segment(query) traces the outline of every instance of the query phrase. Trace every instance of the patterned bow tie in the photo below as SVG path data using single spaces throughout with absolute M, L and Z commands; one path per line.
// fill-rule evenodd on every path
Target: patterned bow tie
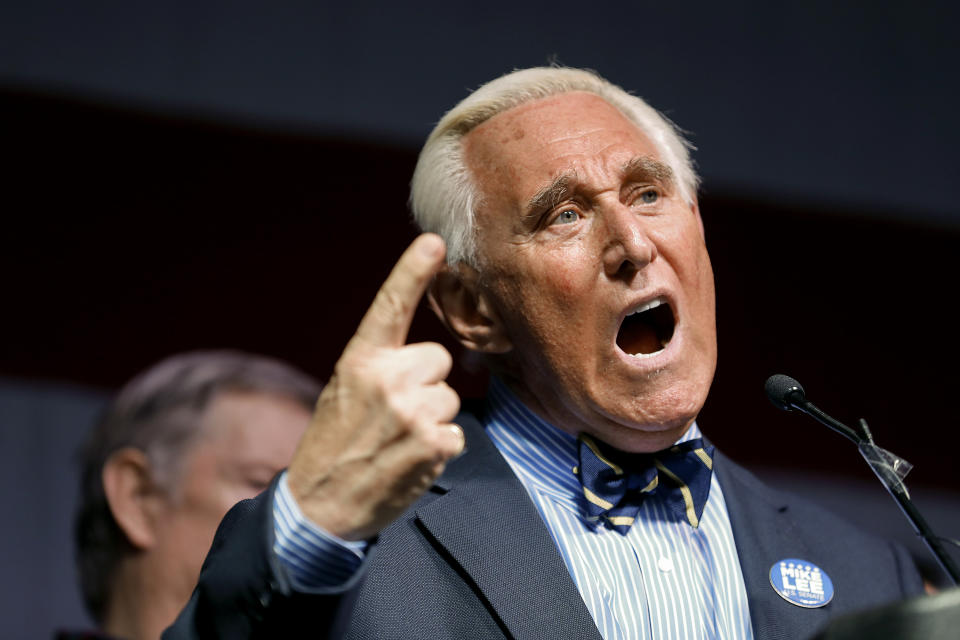
M 579 465 L 572 470 L 580 479 L 585 497 L 588 515 L 594 519 L 605 519 L 619 533 L 626 535 L 634 521 L 644 499 L 651 495 L 657 495 L 678 518 L 685 519 L 694 527 L 698 527 L 709 492 L 711 482 L 713 446 L 705 447 L 701 438 L 690 440 L 652 454 L 629 454 L 603 447 L 588 435 L 581 434 L 579 438 Z

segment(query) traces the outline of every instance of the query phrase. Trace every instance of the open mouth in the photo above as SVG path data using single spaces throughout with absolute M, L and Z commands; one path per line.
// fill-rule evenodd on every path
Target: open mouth
M 641 306 L 625 317 L 621 324 L 615 343 L 626 353 L 638 357 L 651 355 L 663 350 L 673 336 L 675 325 L 675 320 L 671 307 L 664 298 L 657 298 Z

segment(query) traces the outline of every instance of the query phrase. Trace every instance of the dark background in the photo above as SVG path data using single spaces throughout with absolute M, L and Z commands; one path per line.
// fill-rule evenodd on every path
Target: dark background
M 8 124 L 7 148 L 18 160 L 9 174 L 21 215 L 11 216 L 3 259 L 9 305 L 5 320 L 11 339 L 0 362 L 5 374 L 35 379 L 52 378 L 111 388 L 164 355 L 185 349 L 227 346 L 274 354 L 324 379 L 397 256 L 416 234 L 403 205 L 417 150 L 345 138 L 267 133 L 202 121 L 160 116 L 67 100 L 8 92 L 2 96 Z M 951 307 L 958 231 L 892 219 L 871 219 L 868 211 L 802 208 L 708 189 L 701 202 L 717 282 L 720 362 L 714 389 L 701 421 L 718 443 L 748 461 L 762 462 L 769 456 L 766 437 L 791 446 L 792 464 L 838 466 L 854 456 L 826 430 L 777 412 L 762 396 L 765 377 L 782 370 L 806 383 L 811 398 L 846 421 L 867 416 L 882 445 L 914 461 L 925 481 L 951 485 L 955 470 L 938 462 L 943 450 L 960 447 L 960 432 L 951 425 L 952 392 L 960 382 L 955 363 L 960 351 Z M 414 325 L 410 340 L 439 339 L 457 351 L 437 320 L 423 307 Z M 458 367 L 453 379 L 466 396 L 482 393 L 485 378 Z
M 259 9 L 247 3 L 40 3 L 4 8 L 0 16 L 0 136 L 3 142 L 2 329 L 0 368 L 5 499 L 19 515 L 3 525 L 4 566 L 12 567 L 4 601 L 17 638 L 84 621 L 72 593 L 68 530 L 74 474 L 68 455 L 104 396 L 136 372 L 174 351 L 227 346 L 275 355 L 325 379 L 383 278 L 414 233 L 404 202 L 419 143 L 442 112 L 478 84 L 515 67 L 552 61 L 591 67 L 642 95 L 691 132 L 704 184 L 700 202 L 717 279 L 720 358 L 714 389 L 699 422 L 711 438 L 735 459 L 782 474 L 833 494 L 873 480 L 851 444 L 804 418 L 777 412 L 762 395 L 763 380 L 772 373 L 785 372 L 803 381 L 812 400 L 845 422 L 867 418 L 879 444 L 916 464 L 910 486 L 938 496 L 937 508 L 951 516 L 960 511 L 952 452 L 960 446 L 954 403 L 960 345 L 954 317 L 960 214 L 954 195 L 959 138 L 954 9 L 946 3 L 818 3 L 776 8 L 765 3 L 593 4 L 589 16 L 574 3 L 475 8 L 449 3 L 348 7 L 286 2 Z M 457 352 L 434 317 L 420 309 L 410 339 L 440 339 Z M 465 396 L 483 393 L 484 375 L 457 368 L 451 381 Z M 874 519 L 899 519 L 891 504 Z

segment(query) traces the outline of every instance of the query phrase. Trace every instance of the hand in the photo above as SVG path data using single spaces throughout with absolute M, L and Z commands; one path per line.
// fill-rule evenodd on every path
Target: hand
M 465 442 L 461 428 L 450 422 L 459 410 L 460 399 L 444 381 L 452 367 L 452 357 L 444 347 L 435 343 L 404 345 L 415 310 L 432 278 L 444 262 L 445 248 L 439 236 L 424 233 L 406 250 L 386 280 L 337 363 L 332 378 L 322 392 L 311 425 L 302 438 L 288 470 L 288 486 L 304 514 L 327 531 L 348 541 L 371 538 L 395 519 L 429 487 L 444 468 L 446 462 L 461 451 Z

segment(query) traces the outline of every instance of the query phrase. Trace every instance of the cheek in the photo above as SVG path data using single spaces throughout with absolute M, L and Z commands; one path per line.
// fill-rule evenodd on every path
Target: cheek
M 596 285 L 596 278 L 585 278 L 583 271 L 573 267 L 569 261 L 542 262 L 533 276 L 522 283 L 515 298 L 519 303 L 519 310 L 522 315 L 531 320 L 538 318 L 544 321 L 553 321 L 562 320 L 566 323 L 581 321 L 582 314 L 574 311 L 584 306 L 589 306 L 590 294 Z
M 700 295 L 711 308 L 713 308 L 715 292 L 713 271 L 709 256 L 704 246 L 700 245 L 697 249 L 697 278 L 699 283 Z
M 581 310 L 593 307 L 599 269 L 598 257 L 590 254 L 589 247 L 567 245 L 551 251 L 528 250 L 521 256 L 514 254 L 494 263 L 499 267 L 490 274 L 488 285 L 500 308 L 500 315 L 512 332 L 511 339 L 523 342 L 531 340 L 538 344 L 557 341 L 559 335 L 568 336 L 571 331 L 583 331 L 591 316 Z
M 563 265 L 552 272 L 551 287 L 556 290 L 557 294 L 563 299 L 568 300 L 576 297 L 581 288 L 581 284 L 577 277 L 578 274 Z
M 221 501 L 218 507 L 220 511 L 224 514 L 237 503 L 243 500 L 252 498 L 261 492 L 240 481 L 232 483 L 226 487 L 221 495 Z
M 599 252 L 588 246 L 579 245 L 563 248 L 563 250 L 552 252 L 542 257 L 533 264 L 534 271 L 541 288 L 554 291 L 558 297 L 563 299 L 564 305 L 584 299 L 596 288 L 598 274 L 603 270 L 598 257 Z
M 228 496 L 221 485 L 206 485 L 203 492 L 198 491 L 190 495 L 184 495 L 181 505 L 181 510 L 186 518 L 191 522 L 193 527 L 205 530 L 210 528 L 212 523 L 218 523 L 230 506 Z
M 701 236 L 696 227 L 692 226 L 688 229 L 679 229 L 662 235 L 658 242 L 661 252 L 673 266 L 676 273 L 686 287 L 694 286 L 712 288 L 712 268 L 706 248 Z
M 218 523 L 227 510 L 243 497 L 235 485 L 226 478 L 222 472 L 222 463 L 214 457 L 204 460 L 205 464 L 197 465 L 186 479 L 183 487 L 182 504 L 200 526 L 209 526 L 210 521 Z

